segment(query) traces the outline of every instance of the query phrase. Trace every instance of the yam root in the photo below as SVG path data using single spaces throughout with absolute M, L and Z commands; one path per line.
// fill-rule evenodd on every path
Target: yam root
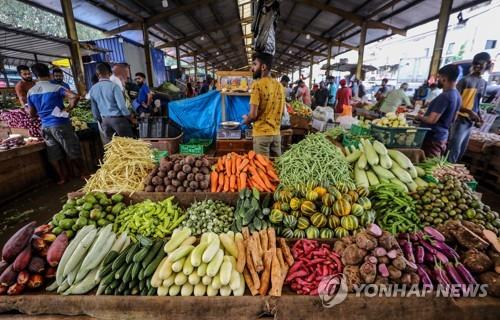
M 253 236 L 252 236 L 248 239 L 248 243 L 247 248 L 250 252 L 252 261 L 255 268 L 256 272 L 261 272 L 264 268 L 263 264 L 262 257 L 260 254 L 258 246 L 259 239 L 257 239 Z
M 351 244 L 347 246 L 342 255 L 342 261 L 344 265 L 358 265 L 364 258 L 367 254 L 367 250 L 361 249 L 355 244 Z
M 264 267 L 260 280 L 260 284 L 259 293 L 264 296 L 268 293 L 270 283 L 271 271 L 271 267 L 272 263 L 273 255 L 271 250 L 264 252 Z
M 285 262 L 282 250 L 281 248 L 277 248 L 276 253 L 281 266 L 281 270 L 283 281 L 284 281 L 288 273 L 289 267 L 287 263 Z
M 236 266 L 236 270 L 240 273 L 242 273 L 245 267 L 246 261 L 246 251 L 244 243 L 244 240 L 240 239 L 236 239 L 236 244 L 238 251 L 237 262 Z
M 378 243 L 376 238 L 370 235 L 365 232 L 361 232 L 355 235 L 356 244 L 359 248 L 370 251 L 377 247 Z
M 243 273 L 243 274 L 246 284 L 250 291 L 253 297 L 254 296 L 258 294 L 258 291 L 254 283 L 253 278 L 248 269 L 249 268 L 244 268 Z
M 280 263 L 276 253 L 272 256 L 271 273 L 271 288 L 269 292 L 269 295 L 274 296 L 281 296 L 283 283 L 284 283 L 284 278 L 282 274 L 282 267 Z
M 242 231 L 242 233 L 244 240 L 247 240 L 250 236 L 249 228 L 247 227 L 243 227 L 241 233 Z
M 254 231 L 253 233 L 252 231 L 252 236 L 255 242 L 255 244 L 258 250 L 259 256 L 262 257 L 264 253 L 263 248 L 262 250 L 262 245 L 259 232 L 258 231 Z
M 250 243 L 252 240 L 252 238 L 248 238 L 246 241 L 247 243 L 245 253 L 246 251 L 246 266 L 252 278 L 254 286 L 255 289 L 258 290 L 260 286 L 260 280 L 254 266 L 251 253 L 250 250 Z
M 275 229 L 273 228 L 268 228 L 267 230 L 267 234 L 269 243 L 268 247 L 269 249 L 274 250 L 276 249 L 276 236 Z
M 361 278 L 363 281 L 363 283 L 370 284 L 374 283 L 377 275 L 377 269 L 376 264 L 370 263 L 372 262 L 367 261 L 362 264 L 359 270 Z
M 294 259 L 291 253 L 290 249 L 287 244 L 285 239 L 283 238 L 279 238 L 279 239 L 281 250 L 285 259 L 285 260 L 289 267 L 290 267 L 293 265 L 294 261 Z
M 268 239 L 267 231 L 264 229 L 259 232 L 261 244 L 262 249 L 264 252 L 268 250 L 269 246 Z

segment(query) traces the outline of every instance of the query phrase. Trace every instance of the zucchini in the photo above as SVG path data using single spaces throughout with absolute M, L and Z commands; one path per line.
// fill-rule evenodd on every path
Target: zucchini
M 115 271 L 119 269 L 125 262 L 126 261 L 126 257 L 130 249 L 132 248 L 133 244 L 131 244 L 121 252 L 117 258 L 114 261 L 112 265 L 112 270 Z
M 238 250 L 235 243 L 234 239 L 229 236 L 229 235 L 223 233 L 219 235 L 219 237 L 220 241 L 225 250 L 231 255 L 235 257 L 239 256 L 238 255 Z
M 169 296 L 177 296 L 179 293 L 181 289 L 181 287 L 179 286 L 174 284 L 169 287 Z
M 126 263 L 131 263 L 134 255 L 140 250 L 140 243 L 138 242 L 136 242 L 128 252 L 125 259 Z
M 131 289 L 131 295 L 136 295 L 140 293 L 140 289 L 139 291 L 138 287 L 135 287 Z
M 162 249 L 164 242 L 163 240 L 157 240 L 154 245 L 150 248 L 148 253 L 144 259 L 142 261 L 142 267 L 145 268 L 146 268 L 149 263 L 154 259 L 159 251 L 160 250 Z
M 186 258 L 182 258 L 171 264 L 171 268 L 173 272 L 177 273 L 182 271 L 185 259 Z
M 418 166 L 416 166 L 415 169 L 417 172 L 418 177 L 422 177 L 426 175 L 426 174 L 425 170 Z
M 380 182 L 376 174 L 371 170 L 367 170 L 366 173 L 367 178 L 369 182 L 370 186 L 375 186 L 379 184 L 380 184 Z
M 113 292 L 113 288 L 110 287 L 112 286 L 107 286 L 104 292 L 105 295 L 111 295 Z
M 384 168 L 385 169 L 391 169 L 393 165 L 393 162 L 391 158 L 387 155 L 380 155 L 380 166 Z
M 372 166 L 373 172 L 374 170 L 380 180 L 383 179 L 389 180 L 395 178 L 395 175 L 390 171 L 381 167 L 382 166 L 374 165 L 376 166 Z
M 124 274 L 123 277 L 122 281 L 126 283 L 130 282 L 131 278 L 131 272 L 134 265 L 135 264 L 130 264 L 132 265 L 129 265 Z
M 215 296 L 217 295 L 219 290 L 213 287 L 211 286 L 213 285 L 207 285 L 206 292 L 207 296 L 212 297 L 210 296 Z
M 181 290 L 181 296 L 191 296 L 193 292 L 194 288 L 194 286 L 186 282 L 186 283 L 183 284 Z
M 413 180 L 410 174 L 407 172 L 396 163 L 394 163 L 391 169 L 391 170 L 396 177 L 401 181 L 406 184 L 413 182 Z
M 201 282 L 205 285 L 210 285 L 212 282 L 212 278 L 206 275 L 204 277 L 203 275 Z
M 146 286 L 146 287 L 148 290 L 152 287 L 150 279 L 146 279 L 146 284 L 145 282 Z
M 120 252 L 123 248 L 127 238 L 127 232 L 123 232 L 117 239 L 114 243 L 110 251 L 108 252 L 103 260 L 103 265 L 107 265 L 112 263 L 119 255 Z
M 135 263 L 132 268 L 131 273 L 131 280 L 133 280 L 137 279 L 139 272 L 141 268 L 141 265 L 139 263 Z
M 126 296 L 130 295 L 130 289 L 126 288 L 128 289 L 125 289 L 125 291 L 123 293 L 124 296 Z
M 197 269 L 197 272 L 198 276 L 202 277 L 206 275 L 206 270 L 208 265 L 206 263 L 202 263 Z
M 369 187 L 369 183 L 366 171 L 356 166 L 354 169 L 354 175 L 357 188 L 358 187 L 363 187 L 367 188 Z
M 194 268 L 192 264 L 191 265 L 191 260 L 189 255 L 185 260 L 183 266 L 182 272 L 187 276 L 194 272 Z
M 119 253 L 116 251 L 110 250 L 112 251 L 108 252 L 103 261 L 103 265 L 106 266 L 111 265 L 114 260 L 119 256 Z
M 105 285 L 104 285 L 101 283 L 98 288 L 98 289 L 96 293 L 96 295 L 103 295 L 101 294 L 105 293 L 105 289 L 108 287 Z
M 191 234 L 191 232 L 190 228 L 183 228 L 183 229 L 173 234 L 170 240 L 165 244 L 164 251 L 167 253 L 171 253 L 181 245 L 183 241 L 187 239 Z
M 187 282 L 187 278 L 185 274 L 181 273 L 177 273 L 175 277 L 174 282 L 176 285 L 181 286 Z
M 234 291 L 239 289 L 241 285 L 241 282 L 240 273 L 233 269 L 231 273 L 230 281 L 229 285 L 231 289 L 232 290 Z
M 148 253 L 150 249 L 150 247 L 143 247 L 133 256 L 132 260 L 134 263 L 138 263 L 142 261 L 146 256 Z
M 115 289 L 119 286 L 120 282 L 118 279 L 114 279 L 116 280 L 113 280 L 109 286 L 110 288 L 114 290 Z
M 358 167 L 360 169 L 365 170 L 367 166 L 367 160 L 365 155 L 363 154 L 361 154 L 357 162 L 356 163 L 356 167 Z
M 379 163 L 379 157 L 377 153 L 373 147 L 371 142 L 368 140 L 363 139 L 361 140 L 363 147 L 364 153 L 366 157 L 367 161 L 371 166 L 378 165 Z
M 186 245 L 188 246 L 181 246 L 177 248 L 177 249 L 170 253 L 168 257 L 171 262 L 174 262 L 189 255 L 194 248 L 194 246 L 190 245 Z
M 197 273 L 192 272 L 194 273 L 189 274 L 188 278 L 188 282 L 192 285 L 198 285 L 196 284 L 200 283 L 201 279 L 197 274 Z
M 232 271 L 232 265 L 230 261 L 227 257 L 223 257 L 223 262 L 220 268 L 220 273 L 219 271 L 220 277 L 221 285 L 227 285 L 230 283 Z
M 111 273 L 110 273 L 101 280 L 101 284 L 108 285 L 110 285 L 114 280 L 115 279 L 114 274 L 112 271 Z
M 100 230 L 99 234 L 93 244 L 82 263 L 81 269 L 85 270 L 89 270 L 93 269 L 99 265 L 104 257 L 109 251 L 113 245 L 116 238 L 116 236 L 112 231 L 112 224 L 110 224 Z
M 360 150 L 356 150 L 350 154 L 347 157 L 346 155 L 346 160 L 348 163 L 352 163 L 358 160 L 362 154 L 362 151 Z M 345 149 L 348 150 L 348 148 Z
M 233 289 L 233 295 L 236 296 L 243 296 L 245 291 L 245 281 L 243 275 L 244 274 L 238 273 L 240 278 L 240 284 L 239 288 L 235 289 Z
M 413 165 L 411 161 L 406 155 L 401 152 L 397 150 L 392 149 L 387 151 L 389 155 L 395 162 L 399 164 L 399 166 L 406 170 L 410 170 L 410 168 L 414 166 Z
M 158 277 L 163 280 L 170 276 L 173 270 L 172 269 L 172 265 L 170 261 L 169 262 L 168 257 L 163 259 L 158 268 L 159 268 L 159 270 Z
M 151 279 L 151 285 L 154 287 L 160 287 L 163 279 L 161 279 L 160 275 L 162 268 L 162 266 L 166 263 L 164 262 L 168 260 L 166 259 L 168 258 L 164 257 L 155 271 Z
M 379 141 L 375 140 L 373 143 L 373 147 L 376 152 L 381 156 L 384 156 L 388 154 L 388 152 L 384 144 L 383 144 Z
M 152 240 L 148 238 L 143 236 L 139 236 L 138 239 L 138 243 L 140 243 L 140 246 L 145 247 L 149 247 L 153 245 L 153 241 Z
M 174 284 L 175 280 L 175 275 L 173 274 L 171 275 L 166 279 L 164 281 L 163 279 L 162 286 L 166 287 L 169 287 Z
M 220 247 L 220 241 L 219 237 L 215 237 L 209 244 L 206 249 L 203 253 L 202 257 L 202 261 L 205 263 L 209 263 L 216 255 Z
M 147 267 L 144 272 L 144 277 L 148 277 L 152 275 L 156 270 L 156 269 L 164 257 L 166 252 L 160 251 L 156 257 Z
M 162 286 L 157 288 L 157 295 L 160 296 L 166 296 L 168 293 L 168 289 L 170 288 Z
M 194 286 L 194 292 L 193 290 L 194 296 L 204 296 L 206 292 L 207 286 L 201 283 L 199 283 Z
M 97 268 L 92 269 L 87 275 L 81 282 L 76 285 L 72 285 L 70 293 L 73 294 L 85 294 L 87 293 L 95 287 L 95 286 L 99 283 L 95 281 L 95 277 L 97 273 Z
M 124 264 L 115 272 L 115 279 L 122 279 L 126 271 L 129 266 L 130 265 Z
M 208 241 L 205 236 L 205 239 L 202 239 L 200 242 L 193 250 L 190 257 L 191 263 L 194 267 L 197 267 L 201 265 L 202 261 L 202 255 L 208 245 Z M 205 234 L 209 235 L 206 232 Z

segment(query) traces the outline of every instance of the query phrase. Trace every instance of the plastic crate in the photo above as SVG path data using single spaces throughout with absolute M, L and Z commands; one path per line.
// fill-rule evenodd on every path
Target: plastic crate
M 367 128 L 354 124 L 351 127 L 350 132 L 354 135 L 369 135 L 370 133 L 370 128 Z
M 358 147 L 361 145 L 359 138 L 353 136 L 348 134 L 344 134 L 343 137 L 342 143 L 344 147 L 349 147 L 353 146 L 357 148 Z
M 371 125 L 371 135 L 377 140 L 381 142 L 388 148 L 421 148 L 423 142 L 426 134 L 430 130 L 429 128 L 411 127 L 395 128 L 376 126 L 378 125 Z
M 168 151 L 164 150 L 165 151 L 161 151 L 157 149 L 153 149 L 153 153 L 152 158 L 155 163 L 158 164 L 162 158 L 167 157 L 169 155 Z
M 478 182 L 474 180 L 470 181 L 466 183 L 472 191 L 476 191 L 478 184 Z
M 212 143 L 212 139 L 190 139 L 188 143 L 180 145 L 180 153 L 186 155 L 202 155 L 206 153 Z

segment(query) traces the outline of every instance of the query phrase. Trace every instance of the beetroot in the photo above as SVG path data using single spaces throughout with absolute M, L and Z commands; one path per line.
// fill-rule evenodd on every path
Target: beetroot
M 33 221 L 20 229 L 10 238 L 4 246 L 2 250 L 2 258 L 6 261 L 12 263 L 20 252 L 26 247 L 30 240 L 33 235 L 36 223 Z

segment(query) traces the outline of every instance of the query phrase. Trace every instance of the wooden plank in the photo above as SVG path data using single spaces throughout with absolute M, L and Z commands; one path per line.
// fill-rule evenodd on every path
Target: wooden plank
M 421 297 L 394 298 L 376 297 L 360 297 L 350 294 L 344 302 L 332 308 L 323 308 L 319 297 L 286 294 L 278 298 L 274 297 L 249 296 L 237 297 L 165 297 L 75 296 L 68 296 L 34 294 L 28 295 L 0 297 L 0 312 L 18 312 L 31 315 L 52 315 L 87 316 L 102 319 L 139 319 L 144 320 L 155 319 L 181 320 L 190 319 L 258 319 L 263 314 L 268 314 L 270 318 L 291 320 L 296 319 L 375 319 L 405 319 L 409 320 L 442 319 L 445 313 L 447 319 L 498 319 L 498 299 L 492 297 L 455 299 L 429 296 Z
M 16 158 L 33 153 L 35 153 L 45 149 L 46 147 L 44 142 L 35 142 L 20 147 L 5 151 L 1 151 L 0 154 L 0 161 L 4 161 Z

